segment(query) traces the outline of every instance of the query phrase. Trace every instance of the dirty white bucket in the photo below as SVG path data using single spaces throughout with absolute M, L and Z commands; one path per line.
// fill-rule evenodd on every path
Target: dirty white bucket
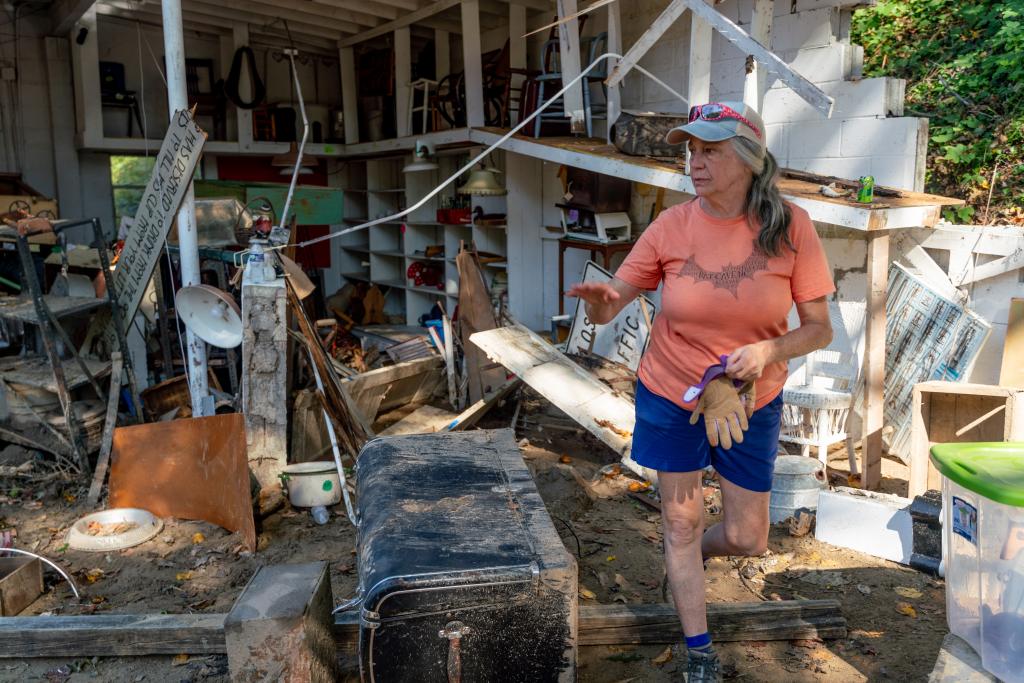
M 819 493 L 826 485 L 826 477 L 824 467 L 820 461 L 811 457 L 786 455 L 777 457 L 775 465 L 773 485 L 770 496 L 770 522 L 774 524 L 783 521 L 800 510 L 816 511 Z
M 288 492 L 289 500 L 293 507 L 331 506 L 341 501 L 340 479 L 334 461 L 300 463 L 286 466 L 280 477 Z

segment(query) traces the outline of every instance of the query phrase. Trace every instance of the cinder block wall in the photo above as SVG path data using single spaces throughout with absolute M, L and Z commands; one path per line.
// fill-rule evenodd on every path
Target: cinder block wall
M 778 0 L 772 27 L 771 48 L 790 65 L 836 100 L 832 118 L 826 119 L 773 75 L 769 75 L 769 88 L 761 114 L 766 122 L 769 147 L 784 167 L 849 178 L 872 174 L 877 183 L 921 191 L 924 180 L 924 155 L 927 139 L 927 120 L 903 116 L 904 81 L 891 78 L 862 79 L 863 49 L 849 42 L 850 0 Z M 687 92 L 691 15 L 686 12 L 647 53 L 639 63 L 682 94 Z M 742 100 L 746 55 L 715 31 L 712 42 L 711 100 Z M 684 111 L 687 106 L 649 79 L 635 73 L 627 77 L 622 91 L 623 108 L 663 111 Z M 663 9 L 664 3 L 649 0 L 621 4 L 624 46 L 631 46 Z M 754 0 L 725 0 L 716 6 L 718 11 L 749 31 Z

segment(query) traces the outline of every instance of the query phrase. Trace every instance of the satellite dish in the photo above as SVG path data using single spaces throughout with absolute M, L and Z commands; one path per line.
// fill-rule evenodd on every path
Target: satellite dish
M 239 307 L 231 296 L 224 291 L 208 285 L 181 287 L 174 298 L 178 315 L 188 329 L 210 345 L 222 348 L 235 348 L 241 344 L 243 327 Z

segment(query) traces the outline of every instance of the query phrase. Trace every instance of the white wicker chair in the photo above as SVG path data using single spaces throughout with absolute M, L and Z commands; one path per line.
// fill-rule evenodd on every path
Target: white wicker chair
M 849 413 L 854 401 L 863 361 L 865 325 L 865 302 L 829 302 L 829 308 L 833 331 L 833 340 L 827 347 L 790 362 L 789 375 L 783 391 L 784 408 L 780 441 L 800 445 L 803 456 L 809 455 L 811 446 L 816 447 L 818 459 L 825 465 L 829 446 L 845 440 L 852 474 L 857 472 L 856 458 L 852 442 L 846 428 Z M 795 307 L 791 312 L 789 321 L 790 329 L 800 326 Z

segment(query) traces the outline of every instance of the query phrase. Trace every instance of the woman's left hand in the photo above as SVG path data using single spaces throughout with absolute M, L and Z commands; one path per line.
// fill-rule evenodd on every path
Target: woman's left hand
M 760 378 L 768 361 L 768 347 L 763 343 L 755 343 L 738 348 L 729 356 L 726 368 L 726 373 L 729 377 L 743 381 L 753 381 Z

